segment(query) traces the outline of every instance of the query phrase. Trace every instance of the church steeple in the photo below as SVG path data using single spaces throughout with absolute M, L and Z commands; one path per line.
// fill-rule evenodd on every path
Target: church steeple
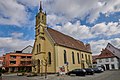
M 45 28 L 46 28 L 46 12 L 44 12 L 42 6 L 42 2 L 40 1 L 39 11 L 36 16 L 36 29 L 35 27 L 36 31 L 36 36 L 39 35 L 39 36 L 43 36 Z
M 40 0 L 40 8 L 39 9 L 41 13 L 43 9 L 42 10 L 42 5 Z

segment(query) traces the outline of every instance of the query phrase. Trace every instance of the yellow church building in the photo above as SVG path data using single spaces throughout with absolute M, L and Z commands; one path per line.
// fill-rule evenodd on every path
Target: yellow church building
M 34 46 L 32 52 L 32 57 L 33 63 L 32 72 L 39 73 L 44 73 L 46 69 L 47 71 L 47 73 L 54 73 L 58 72 L 60 67 L 63 66 L 65 67 L 65 72 L 68 72 L 66 71 L 78 68 L 85 68 L 92 67 L 92 55 L 90 47 L 90 44 L 85 44 L 82 42 L 73 38 L 58 31 L 51 28 L 47 27 L 46 20 L 46 13 L 42 11 L 42 6 L 40 3 L 40 8 L 38 14 L 36 16 L 36 21 L 35 34 L 35 39 Z

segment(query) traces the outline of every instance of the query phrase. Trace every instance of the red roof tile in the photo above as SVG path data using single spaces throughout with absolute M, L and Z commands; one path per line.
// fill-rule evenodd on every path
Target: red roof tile
M 97 58 L 106 58 L 115 57 L 115 56 L 112 52 L 105 48 L 105 49 L 102 50 L 101 53 Z
M 95 62 L 96 62 L 96 58 L 100 55 L 93 55 L 92 57 L 92 61 Z
M 60 32 L 52 29 L 51 28 L 47 28 L 47 30 L 52 38 L 55 42 L 56 44 L 67 47 L 75 49 L 84 51 L 89 52 L 91 51 L 88 51 L 87 47 L 84 45 L 84 43 L 71 37 Z

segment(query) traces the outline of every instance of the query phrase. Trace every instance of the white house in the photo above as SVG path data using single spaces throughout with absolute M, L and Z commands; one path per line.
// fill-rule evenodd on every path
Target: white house
M 109 43 L 108 43 L 107 47 L 101 51 L 101 53 L 97 58 L 97 66 L 105 66 L 103 67 L 107 70 L 115 69 L 119 69 L 120 67 L 120 50 L 119 49 L 114 47 L 114 46 Z

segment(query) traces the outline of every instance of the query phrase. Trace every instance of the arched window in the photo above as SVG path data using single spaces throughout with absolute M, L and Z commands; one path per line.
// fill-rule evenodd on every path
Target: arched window
M 41 45 L 39 43 L 39 54 L 41 51 Z
M 67 62 L 66 50 L 64 50 L 64 64 L 68 63 Z
M 80 64 L 80 57 L 78 52 L 77 54 L 78 60 L 78 64 Z
M 87 62 L 87 54 L 85 54 L 85 58 Z
M 82 53 L 82 58 L 84 58 L 84 55 Z
M 75 63 L 74 52 L 72 52 L 72 59 L 74 65 Z
M 38 48 L 39 46 L 37 44 L 37 54 L 38 52 Z
M 48 64 L 51 64 L 51 54 L 52 53 L 48 52 Z

